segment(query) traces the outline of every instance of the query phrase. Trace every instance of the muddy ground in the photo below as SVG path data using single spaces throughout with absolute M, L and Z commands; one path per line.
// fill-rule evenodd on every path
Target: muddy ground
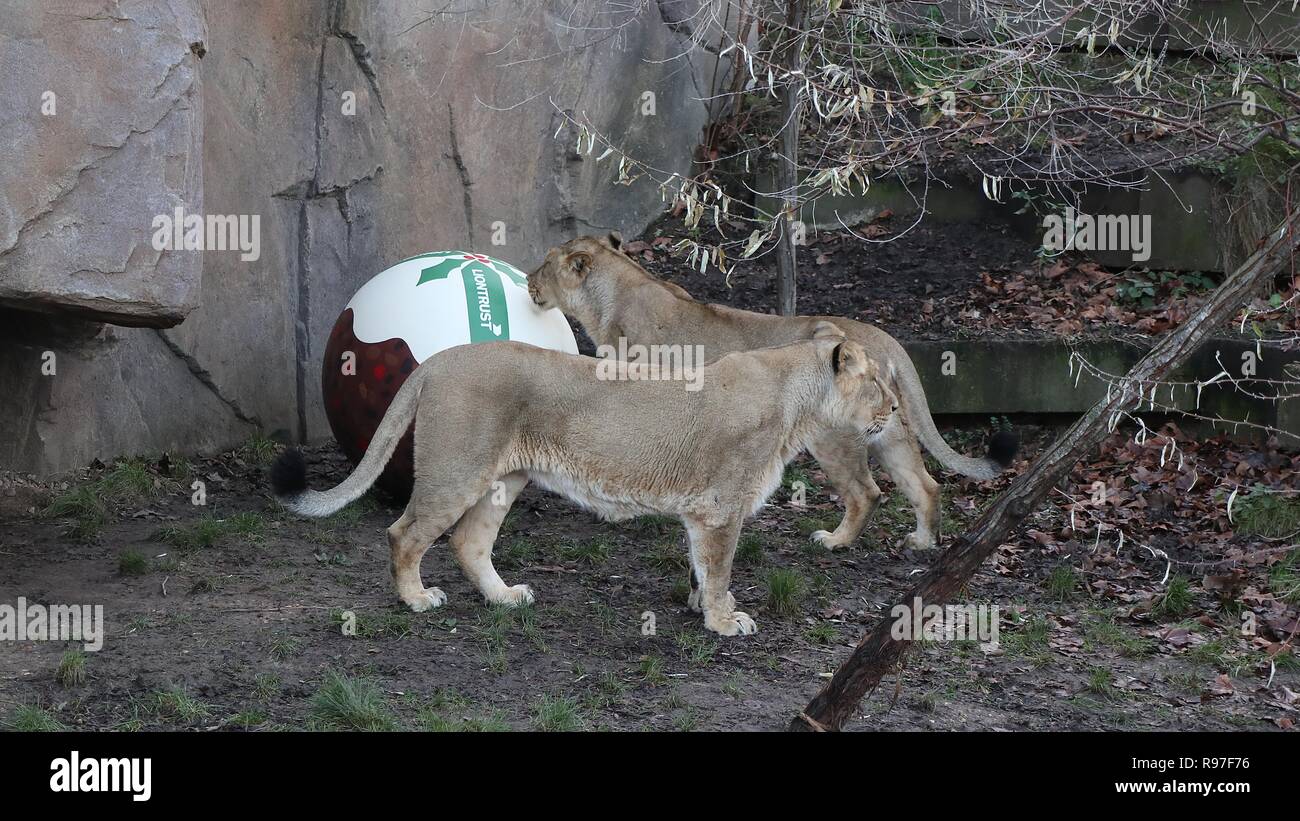
M 441 542 L 424 558 L 424 579 L 448 592 L 448 604 L 425 614 L 409 614 L 390 591 L 384 529 L 399 513 L 383 497 L 369 496 L 325 521 L 302 520 L 280 510 L 268 495 L 263 474 L 276 446 L 258 439 L 241 450 L 204 461 L 129 462 L 91 471 L 52 491 L 55 499 L 82 498 L 59 515 L 10 515 L 0 523 L 0 604 L 15 601 L 103 604 L 107 637 L 102 651 L 84 654 L 81 670 L 61 642 L 0 643 L 0 715 L 9 728 L 268 730 L 314 728 L 681 730 L 782 728 L 934 556 L 892 546 L 913 525 L 905 502 L 882 477 L 887 499 L 859 542 L 833 554 L 813 545 L 805 534 L 837 522 L 838 506 L 814 463 L 797 462 L 770 503 L 746 529 L 733 583 L 736 599 L 760 624 L 755 636 L 719 639 L 685 608 L 684 552 L 677 523 L 652 519 L 610 525 L 532 487 L 519 499 L 496 546 L 497 563 L 508 583 L 528 582 L 538 594 L 535 606 L 514 612 L 486 608 Z M 864 703 L 852 730 L 1277 729 L 1294 719 L 1300 671 L 1286 652 L 1270 667 L 1267 636 L 1241 636 L 1239 604 L 1221 602 L 1196 573 L 1173 607 L 1159 599 L 1166 564 L 1131 548 L 1118 557 L 1112 542 L 1058 540 L 1069 515 L 1057 504 L 1038 513 L 968 585 L 969 601 L 1000 606 L 999 644 L 988 653 L 972 641 L 917 644 L 901 672 Z M 947 538 L 1008 480 L 976 484 L 940 471 Z M 340 481 L 349 465 L 333 448 L 308 450 L 314 487 Z M 1203 559 L 1267 543 L 1227 532 L 1206 543 Z M 1258 561 L 1245 570 L 1250 587 L 1267 590 L 1273 569 Z M 1108 453 L 1112 480 L 1123 486 L 1133 461 Z M 971 451 L 982 433 L 947 431 L 954 444 Z M 206 485 L 206 506 L 193 505 L 189 488 L 196 478 Z M 109 501 L 100 520 L 78 488 Z M 1042 447 L 1044 433 L 1027 429 L 1026 456 Z M 791 503 L 795 481 L 809 487 L 803 508 Z M 1200 549 L 1194 537 L 1179 544 L 1192 557 Z M 1129 521 L 1132 532 L 1156 534 L 1141 521 Z M 648 612 L 654 615 L 654 636 L 642 633 Z M 1083 488 L 1095 479 L 1087 472 L 1075 475 Z M 800 591 L 782 597 L 782 583 Z

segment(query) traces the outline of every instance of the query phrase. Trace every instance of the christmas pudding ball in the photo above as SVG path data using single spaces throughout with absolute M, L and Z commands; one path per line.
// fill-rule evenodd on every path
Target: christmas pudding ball
M 539 309 L 528 295 L 526 275 L 509 264 L 483 255 L 456 251 L 440 251 L 407 259 L 376 275 L 358 290 L 337 320 L 327 342 L 322 373 L 322 388 L 327 418 L 338 444 L 353 463 L 358 463 L 398 389 L 413 370 L 433 354 L 458 345 L 510 339 L 577 354 L 576 338 L 561 311 Z M 413 472 L 413 430 L 408 429 L 378 484 L 403 499 L 410 494 Z

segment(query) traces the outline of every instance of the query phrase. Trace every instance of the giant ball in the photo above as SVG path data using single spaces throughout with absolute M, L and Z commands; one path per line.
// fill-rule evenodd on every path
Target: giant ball
M 394 396 L 409 374 L 422 362 L 439 351 L 459 345 L 510 339 L 576 354 L 576 340 L 566 319 L 558 310 L 538 308 L 528 294 L 526 274 L 507 263 L 481 254 L 456 251 L 440 251 L 409 258 L 377 274 L 359 289 L 337 319 L 326 345 L 322 374 L 322 390 L 328 422 L 338 444 L 354 465 L 360 460 Z M 413 474 L 413 431 L 408 429 L 378 483 L 401 499 L 409 495 Z

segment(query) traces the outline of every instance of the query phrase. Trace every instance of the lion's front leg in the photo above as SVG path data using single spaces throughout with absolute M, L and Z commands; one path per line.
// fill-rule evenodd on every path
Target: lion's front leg
M 935 548 L 940 528 L 940 487 L 927 471 L 917 440 L 906 427 L 895 419 L 871 445 L 870 450 L 877 458 L 895 484 L 904 494 L 913 508 L 916 516 L 916 530 L 899 541 L 901 546 L 923 550 Z
M 532 603 L 535 595 L 527 584 L 507 585 L 497 572 L 492 561 L 492 549 L 501 525 L 513 503 L 528 481 L 525 473 L 517 472 L 503 477 L 462 516 L 450 541 L 462 570 L 490 604 L 503 604 L 512 606 Z
M 857 440 L 856 436 L 832 432 L 820 437 L 810 448 L 810 452 L 817 461 L 845 504 L 844 516 L 835 531 L 818 530 L 810 535 L 811 539 L 832 550 L 849 545 L 855 542 L 875 511 L 882 493 L 871 475 L 868 452 Z
M 699 586 L 692 591 L 693 605 L 703 611 L 706 628 L 723 636 L 748 635 L 757 632 L 757 624 L 748 614 L 735 609 L 736 602 L 729 589 L 731 569 L 740 528 L 740 518 L 737 517 L 720 527 L 711 527 L 699 521 L 686 520 L 690 544 L 692 578 Z

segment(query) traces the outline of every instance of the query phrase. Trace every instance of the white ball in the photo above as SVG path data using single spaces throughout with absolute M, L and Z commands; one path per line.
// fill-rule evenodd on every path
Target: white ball
M 463 344 L 499 340 L 515 340 L 550 349 L 577 354 L 577 344 L 571 328 L 560 310 L 538 308 L 529 295 L 526 275 L 509 264 L 480 254 L 457 251 L 440 251 L 417 256 L 395 264 L 366 282 L 347 305 L 353 312 L 353 330 L 358 339 L 368 344 L 396 338 L 403 339 L 419 363 L 441 350 Z

